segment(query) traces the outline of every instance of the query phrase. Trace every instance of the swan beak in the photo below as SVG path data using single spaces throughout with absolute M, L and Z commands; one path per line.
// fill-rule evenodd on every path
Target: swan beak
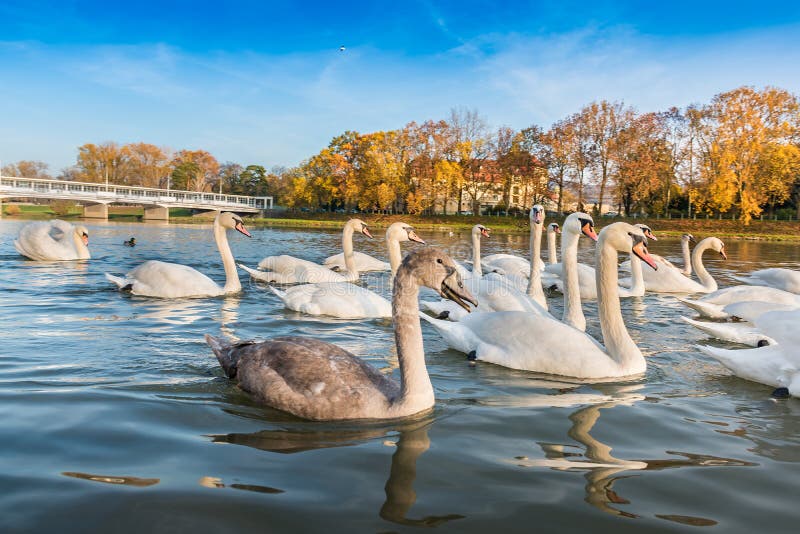
M 561 230 L 559 226 L 555 226 L 554 229 L 554 233 L 557 234 L 561 234 Z
M 541 211 L 537 209 L 536 209 L 534 210 L 533 211 L 533 222 L 536 224 L 541 224 L 543 221 L 543 215 Z
M 724 246 L 720 249 L 719 253 L 720 253 L 721 257 L 722 256 L 724 260 L 727 260 L 728 258 L 726 254 Z
M 88 246 L 89 244 L 89 238 L 87 234 L 85 233 L 84 232 L 81 236 L 81 238 L 85 246 Z
M 688 238 L 690 243 L 695 243 L 697 242 L 694 236 L 693 235 L 689 235 Z
M 474 296 L 465 288 L 457 272 L 453 268 L 453 272 L 444 279 L 441 285 L 441 296 L 454 302 L 463 308 L 468 312 L 472 312 L 467 302 L 477 307 L 478 303 Z
M 647 238 L 654 241 L 658 241 L 658 240 L 654 234 L 653 235 L 652 231 L 648 230 L 649 231 L 645 234 Z
M 645 246 L 643 241 L 638 241 L 633 245 L 632 250 L 636 256 L 646 263 L 655 270 L 659 270 L 654 260 L 647 250 Z
M 490 238 L 490 230 L 487 228 L 481 228 L 480 232 L 483 237 Z
M 426 244 L 426 242 L 418 236 L 415 232 L 415 231 L 412 230 L 408 232 L 408 239 L 411 241 L 416 242 L 422 244 Z
M 251 235 L 244 226 L 242 222 L 237 222 L 234 228 L 241 233 L 248 237 L 252 237 Z
M 363 234 L 370 238 L 373 238 L 372 234 L 369 231 L 368 227 L 365 224 L 362 229 L 362 234 Z
M 598 236 L 594 229 L 592 222 L 586 221 L 581 228 L 582 233 L 591 239 L 596 242 L 598 241 Z

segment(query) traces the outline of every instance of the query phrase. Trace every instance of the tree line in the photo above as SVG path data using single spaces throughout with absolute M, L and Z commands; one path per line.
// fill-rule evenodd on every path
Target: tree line
M 506 127 L 492 128 L 475 110 L 453 109 L 447 119 L 412 122 L 397 130 L 366 133 L 347 131 L 333 138 L 327 147 L 295 167 L 267 169 L 260 165 L 219 164 L 209 152 L 186 150 L 175 152 L 143 143 L 119 146 L 114 143 L 80 146 L 76 165 L 64 171 L 59 178 L 159 187 L 257 195 L 274 195 L 280 204 L 295 208 L 352 209 L 418 213 L 459 212 L 466 203 L 476 212 L 491 195 L 498 210 L 548 201 L 559 212 L 575 209 L 602 212 L 609 207 L 626 215 L 683 213 L 734 216 L 748 223 L 754 217 L 783 210 L 800 216 L 800 107 L 796 96 L 778 87 L 755 88 L 746 86 L 715 95 L 708 104 L 641 113 L 622 102 L 595 101 L 546 128 L 534 125 L 518 130 Z M 14 170 L 21 175 L 46 172 L 39 162 L 20 162 Z

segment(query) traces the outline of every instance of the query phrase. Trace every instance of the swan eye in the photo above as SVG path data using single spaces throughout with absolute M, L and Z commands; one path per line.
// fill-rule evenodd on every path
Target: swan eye
M 460 280 L 458 284 L 459 288 L 463 288 L 463 284 Z

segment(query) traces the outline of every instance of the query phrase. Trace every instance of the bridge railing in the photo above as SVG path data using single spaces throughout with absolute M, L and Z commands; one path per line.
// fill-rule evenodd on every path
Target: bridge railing
M 94 199 L 100 202 L 156 203 L 169 205 L 196 206 L 214 206 L 235 208 L 237 207 L 262 210 L 272 208 L 272 197 L 259 197 L 203 192 L 199 192 L 118 185 L 17 177 L 0 176 L 0 193 L 22 196 L 28 193 L 32 196 L 46 195 L 50 197 L 76 198 L 81 200 Z

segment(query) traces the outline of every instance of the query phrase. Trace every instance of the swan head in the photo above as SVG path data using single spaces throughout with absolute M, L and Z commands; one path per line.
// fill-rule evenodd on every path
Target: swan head
M 418 285 L 422 285 L 430 288 L 437 292 L 441 297 L 451 300 L 467 311 L 471 311 L 469 305 L 477 306 L 478 302 L 464 285 L 453 260 L 441 250 L 432 248 L 426 248 L 410 252 L 404 259 L 398 271 L 398 280 L 403 273 L 410 274 L 416 278 Z
M 588 214 L 581 212 L 576 212 L 569 215 L 564 222 L 563 231 L 580 235 L 581 233 L 594 241 L 598 241 L 598 236 L 594 228 L 593 218 Z
M 726 254 L 724 242 L 718 238 L 714 237 L 706 238 L 709 242 L 709 248 L 717 252 L 722 256 L 724 260 L 727 260 L 727 254 Z
M 548 226 L 548 230 L 547 228 L 548 233 L 560 234 L 562 232 L 558 223 L 550 223 Z
M 656 241 L 658 240 L 653 233 L 652 229 L 647 225 L 643 224 L 636 224 L 635 226 L 641 229 L 646 238 L 650 240 Z
M 544 220 L 544 216 L 545 214 L 543 205 L 537 204 L 531 207 L 529 215 L 530 220 L 531 224 L 542 224 Z
M 490 229 L 481 224 L 478 224 L 473 227 L 472 232 L 473 236 L 477 235 L 488 238 L 490 237 Z
M 632 253 L 655 270 L 657 270 L 657 265 L 647 249 L 647 238 L 641 228 L 629 224 L 624 222 L 616 222 L 602 229 L 600 233 L 599 240 L 601 245 L 607 244 L 611 246 L 619 252 L 626 253 Z
M 370 232 L 367 224 L 359 219 L 352 219 L 348 221 L 346 227 L 352 228 L 354 232 L 359 232 L 368 237 L 373 239 L 373 235 Z
M 402 242 L 407 241 L 411 241 L 423 244 L 426 242 L 418 236 L 412 226 L 406 223 L 400 222 L 396 222 L 389 226 L 386 233 L 387 240 L 392 239 Z
M 89 242 L 88 230 L 85 226 L 81 225 L 77 225 L 75 228 L 75 234 L 81 239 L 85 246 L 88 246 Z
M 681 236 L 681 241 L 686 241 L 690 243 L 696 243 L 696 239 L 693 235 L 689 233 L 686 233 Z
M 215 220 L 215 223 L 226 229 L 233 229 L 248 237 L 252 237 L 245 227 L 242 219 L 240 216 L 230 212 L 221 212 Z

